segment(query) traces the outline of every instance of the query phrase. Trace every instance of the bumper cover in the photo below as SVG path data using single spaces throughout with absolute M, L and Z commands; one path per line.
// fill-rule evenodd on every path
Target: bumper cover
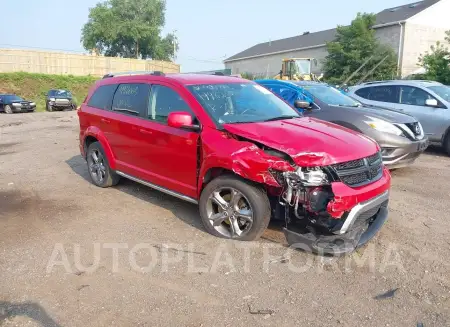
M 344 234 L 338 235 L 319 235 L 309 232 L 305 232 L 291 227 L 287 228 L 283 228 L 283 232 L 290 247 L 322 255 L 338 256 L 353 252 L 356 249 L 364 245 L 374 237 L 382 227 L 388 218 L 387 201 L 380 206 L 377 213 L 364 223 L 358 224 L 358 227 L 356 227 Z
M 401 146 L 392 144 L 388 144 L 381 146 L 383 151 L 382 154 L 383 163 L 390 169 L 398 168 L 410 165 L 426 150 L 429 144 L 428 138 L 424 138 L 424 139 L 407 144 Z

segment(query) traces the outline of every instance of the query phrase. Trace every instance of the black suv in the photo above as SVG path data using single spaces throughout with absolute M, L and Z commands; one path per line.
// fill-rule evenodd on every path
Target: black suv
M 61 89 L 53 89 L 48 91 L 46 99 L 46 110 L 49 111 L 69 109 L 73 110 L 76 109 L 76 105 L 73 100 L 73 97 L 70 91 Z

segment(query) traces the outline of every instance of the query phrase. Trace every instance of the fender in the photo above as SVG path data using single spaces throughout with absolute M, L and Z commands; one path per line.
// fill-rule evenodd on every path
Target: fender
M 111 148 L 106 138 L 103 133 L 99 128 L 94 126 L 89 126 L 85 131 L 83 137 L 83 146 L 85 143 L 85 141 L 87 137 L 91 136 L 97 139 L 103 148 L 109 164 L 112 170 L 116 170 L 116 161 Z
M 284 159 L 267 153 L 251 142 L 237 139 L 227 132 L 220 132 L 216 130 L 205 128 L 202 133 L 201 154 L 199 157 L 201 161 L 199 169 L 197 188 L 199 198 L 209 171 L 216 169 L 229 171 L 245 179 L 270 187 L 280 188 L 279 184 L 269 170 L 286 171 L 293 171 L 294 167 Z

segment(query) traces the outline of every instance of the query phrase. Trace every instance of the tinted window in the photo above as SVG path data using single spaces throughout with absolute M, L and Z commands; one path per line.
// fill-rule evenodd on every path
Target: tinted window
M 56 97 L 65 97 L 69 98 L 73 96 L 72 95 L 69 91 L 65 90 L 50 90 L 48 93 L 49 96 Z
M 369 93 L 369 88 L 363 88 L 361 89 L 360 89 L 356 91 L 355 90 L 355 94 L 363 98 L 368 99 Z
M 400 103 L 403 104 L 411 105 L 424 106 L 426 105 L 426 100 L 429 99 L 435 99 L 429 93 L 421 89 L 416 87 L 406 86 L 401 86 L 400 89 Z
M 167 122 L 168 116 L 171 112 L 182 111 L 192 113 L 191 109 L 185 101 L 181 97 L 177 92 L 170 88 L 165 86 L 158 85 L 154 85 L 152 88 L 151 100 L 148 112 L 148 118 L 160 122 Z
M 367 99 L 375 101 L 394 103 L 398 103 L 397 88 L 396 86 L 376 86 L 372 87 L 369 87 Z
M 100 86 L 94 93 L 89 100 L 88 105 L 88 106 L 100 109 L 109 110 L 111 109 L 112 98 L 117 87 L 117 85 L 103 85 L 105 86 Z
M 136 116 L 145 117 L 147 110 L 149 97 L 150 87 L 148 84 L 120 84 L 115 93 L 112 108 L 113 111 L 117 111 L 126 114 Z

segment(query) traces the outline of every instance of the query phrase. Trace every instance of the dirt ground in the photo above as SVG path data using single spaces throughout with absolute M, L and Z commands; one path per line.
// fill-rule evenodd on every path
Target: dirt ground
M 412 167 L 394 171 L 389 220 L 376 238 L 366 247 L 349 256 L 338 258 L 324 258 L 286 248 L 279 225 L 273 223 L 260 241 L 247 243 L 220 240 L 206 233 L 201 225 L 196 206 L 168 196 L 125 179 L 115 188 L 101 189 L 90 183 L 86 165 L 78 151 L 78 120 L 75 112 L 57 112 L 7 115 L 0 115 L 0 326 L 312 326 L 417 326 L 420 322 L 426 326 L 450 326 L 450 214 L 449 209 L 450 187 L 450 159 L 437 149 L 428 150 Z

